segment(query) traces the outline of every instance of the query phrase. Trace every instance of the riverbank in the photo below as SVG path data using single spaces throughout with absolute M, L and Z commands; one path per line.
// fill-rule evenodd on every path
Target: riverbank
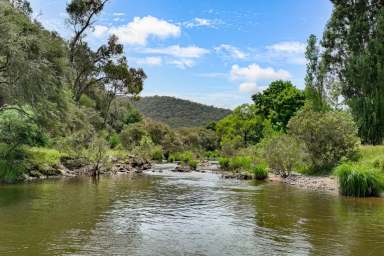
M 292 174 L 286 178 L 282 178 L 281 176 L 270 173 L 268 179 L 269 181 L 276 182 L 281 182 L 293 186 L 308 190 L 317 191 L 322 191 L 334 193 L 339 193 L 337 179 L 335 176 L 307 176 L 299 174 Z

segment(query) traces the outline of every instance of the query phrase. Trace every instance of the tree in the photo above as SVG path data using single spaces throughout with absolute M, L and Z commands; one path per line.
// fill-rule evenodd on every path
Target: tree
M 94 17 L 101 12 L 108 0 L 72 0 L 67 5 L 67 12 L 69 15 L 68 23 L 72 26 L 73 34 L 69 44 L 70 56 L 70 61 L 74 71 L 73 88 L 74 98 L 77 103 L 83 94 L 94 86 L 103 88 L 105 92 L 105 103 L 103 107 L 104 123 L 107 124 L 112 101 L 119 95 L 130 95 L 135 97 L 143 90 L 143 82 L 146 78 L 145 72 L 141 69 L 130 68 L 124 55 L 124 50 L 123 45 L 118 43 L 118 39 L 114 34 L 110 37 L 107 44 L 99 47 L 95 52 L 91 50 L 87 43 L 83 41 L 87 31 L 92 27 L 94 21 Z
M 305 54 L 307 61 L 307 70 L 305 80 L 305 92 L 307 99 L 311 102 L 312 108 L 316 111 L 323 111 L 326 107 L 326 94 L 324 86 L 324 64 L 321 60 L 319 53 L 319 48 L 317 45 L 317 39 L 315 35 L 311 34 L 307 42 L 307 46 Z
M 242 146 L 246 146 L 250 145 L 255 144 L 260 141 L 262 137 L 263 125 L 264 117 L 256 112 L 256 107 L 253 105 L 249 105 L 245 104 L 241 106 L 236 108 L 232 113 L 221 120 L 216 124 L 216 131 L 223 144 L 224 143 L 231 143 L 236 144 L 235 147 Z
M 256 94 L 251 97 L 255 103 L 257 113 L 263 115 L 266 119 L 270 119 L 272 124 L 275 129 L 280 130 L 285 130 L 289 120 L 304 104 L 305 97 L 303 92 L 293 86 L 291 82 L 287 81 L 278 80 L 271 83 L 267 89 L 262 92 Z
M 61 103 L 60 99 L 63 86 L 63 79 L 66 63 L 65 59 L 66 55 L 64 42 L 57 34 L 44 30 L 39 23 L 32 22 L 28 16 L 7 4 L 0 3 L 0 106 L 2 111 L 8 108 L 17 109 L 27 115 L 27 111 L 24 109 L 27 105 L 35 110 L 36 118 L 48 115 L 47 119 L 52 118 Z M 21 1 L 14 1 L 15 6 L 21 5 Z
M 383 1 L 371 0 L 349 0 L 345 1 L 333 0 L 334 7 L 332 16 L 327 25 L 323 36 L 322 45 L 325 50 L 322 57 L 327 68 L 329 75 L 334 77 L 340 82 L 341 92 L 351 110 L 359 129 L 359 134 L 364 143 L 379 144 L 383 142 L 384 134 L 384 67 L 384 6 Z

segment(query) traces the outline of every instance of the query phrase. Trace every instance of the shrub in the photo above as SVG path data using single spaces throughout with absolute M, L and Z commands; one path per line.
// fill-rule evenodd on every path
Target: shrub
M 347 163 L 341 165 L 336 168 L 335 173 L 338 178 L 340 190 L 340 194 L 348 196 L 364 197 L 371 196 L 378 196 L 384 187 L 383 179 L 378 172 L 378 171 L 365 165 L 362 165 Z
M 252 162 L 250 157 L 242 156 L 237 156 L 235 157 L 234 157 L 230 160 L 229 167 L 232 170 L 241 170 L 239 169 L 245 170 L 249 170 L 251 167 Z
M 152 153 L 152 160 L 158 161 L 162 161 L 163 159 L 163 151 L 161 147 L 162 146 L 157 146 L 153 147 L 152 151 L 151 155 Z
M 221 168 L 221 169 L 226 170 L 230 169 L 229 168 L 230 159 L 225 157 L 223 157 L 219 159 L 219 164 Z
M 96 102 L 88 96 L 84 94 L 80 97 L 79 102 L 79 104 L 86 107 L 91 108 L 95 108 L 96 106 Z
M 311 110 L 305 109 L 290 120 L 288 126 L 289 134 L 304 142 L 309 155 L 310 165 L 310 169 L 315 172 L 319 172 L 330 171 L 343 158 L 349 158 L 356 153 L 359 140 L 357 136 L 357 129 L 353 121 L 351 116 L 344 112 L 335 111 L 331 112 L 315 112 Z
M 304 145 L 300 141 L 293 137 L 288 135 L 281 135 L 270 140 L 270 141 L 265 147 L 263 154 L 269 166 L 272 170 L 278 174 L 283 177 L 289 176 L 292 171 L 302 169 L 305 164 L 307 156 Z
M 110 135 L 108 140 L 109 144 L 112 149 L 117 147 L 121 142 L 120 143 L 120 138 L 118 134 L 115 132 Z
M 1 159 L 0 162 L 0 183 L 12 183 L 16 182 L 21 179 L 21 176 L 25 170 L 24 165 L 21 163 L 13 162 Z
M 188 161 L 188 164 L 192 170 L 196 170 L 197 168 L 198 161 L 197 161 L 193 159 L 192 159 Z
M 120 139 L 123 146 L 128 149 L 132 149 L 134 147 L 138 145 L 142 142 L 143 138 L 147 136 L 147 134 L 142 123 L 137 123 L 129 125 L 120 133 Z
M 268 176 L 268 170 L 267 165 L 263 164 L 258 164 L 254 166 L 253 165 L 252 171 L 255 176 L 256 179 L 259 180 L 263 180 L 267 178 Z

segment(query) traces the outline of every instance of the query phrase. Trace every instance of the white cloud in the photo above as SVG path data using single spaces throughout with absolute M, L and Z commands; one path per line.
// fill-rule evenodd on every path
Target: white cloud
M 96 25 L 94 28 L 93 35 L 97 37 L 102 37 L 108 33 L 108 27 L 100 25 Z
M 306 44 L 302 42 L 294 41 L 284 41 L 286 42 L 281 42 L 266 46 L 267 51 L 261 58 L 268 59 L 272 62 L 284 62 L 292 64 L 304 65 L 306 63 L 305 54 Z
M 267 46 L 266 48 L 273 51 L 278 52 L 292 54 L 303 53 L 305 52 L 306 44 L 301 42 L 295 41 L 287 41 L 285 42 L 281 42 L 271 45 Z
M 221 44 L 221 45 L 214 48 L 215 51 L 221 55 L 227 58 L 238 59 L 245 59 L 247 56 L 247 54 L 239 49 L 231 45 L 225 44 Z
M 245 67 L 239 67 L 239 65 L 233 65 L 231 71 L 231 78 L 234 80 L 252 81 L 265 80 L 288 79 L 290 78 L 290 75 L 288 71 L 280 69 L 279 70 L 275 70 L 271 67 L 263 68 L 256 64 L 250 64 L 249 66 Z
M 191 59 L 172 59 L 174 60 L 169 60 L 168 63 L 176 66 L 181 69 L 184 69 L 192 67 L 195 63 L 195 61 Z
M 199 18 L 197 17 L 190 21 L 188 21 L 183 23 L 184 26 L 188 28 L 199 27 L 215 27 L 218 22 L 215 20 L 211 20 L 203 18 Z
M 121 12 L 117 12 L 113 13 L 113 16 L 125 16 L 125 13 Z
M 143 49 L 143 52 L 146 53 L 155 54 L 159 54 L 171 56 L 179 58 L 199 58 L 208 53 L 209 53 L 209 50 L 195 46 L 181 47 L 178 45 L 173 45 L 168 47 L 160 48 L 147 48 Z
M 243 82 L 245 83 L 241 83 L 239 87 L 240 92 L 256 93 L 258 90 L 257 84 L 254 82 Z
M 109 34 L 114 34 L 118 36 L 121 43 L 125 44 L 138 45 L 146 45 L 148 38 L 153 37 L 161 39 L 165 39 L 169 37 L 176 37 L 180 36 L 181 32 L 180 27 L 167 21 L 151 16 L 147 16 L 143 17 L 136 17 L 130 22 L 126 25 L 124 25 L 117 27 L 113 27 L 109 28 Z
M 139 64 L 155 66 L 163 64 L 162 63 L 162 58 L 160 57 L 145 57 L 147 58 L 142 58 L 137 60 L 136 62 Z
M 239 88 L 240 92 L 249 92 L 253 93 L 257 91 L 262 89 L 263 87 L 258 85 L 259 81 L 262 83 L 280 79 L 289 79 L 291 76 L 289 72 L 285 70 L 280 69 L 276 70 L 271 67 L 263 68 L 256 64 L 251 64 L 246 67 L 241 67 L 238 65 L 233 65 L 231 69 L 231 80 L 242 81 Z

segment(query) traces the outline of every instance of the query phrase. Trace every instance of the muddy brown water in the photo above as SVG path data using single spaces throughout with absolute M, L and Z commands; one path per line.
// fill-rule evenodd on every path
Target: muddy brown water
M 30 184 L 0 185 L 0 255 L 189 255 L 236 255 L 384 255 L 384 198 L 354 199 L 321 192 L 312 192 L 276 182 L 262 182 L 226 180 L 213 173 L 175 173 L 168 171 L 172 166 L 162 166 L 163 172 L 107 177 L 102 177 L 97 181 L 87 178 L 80 178 L 49 180 Z

